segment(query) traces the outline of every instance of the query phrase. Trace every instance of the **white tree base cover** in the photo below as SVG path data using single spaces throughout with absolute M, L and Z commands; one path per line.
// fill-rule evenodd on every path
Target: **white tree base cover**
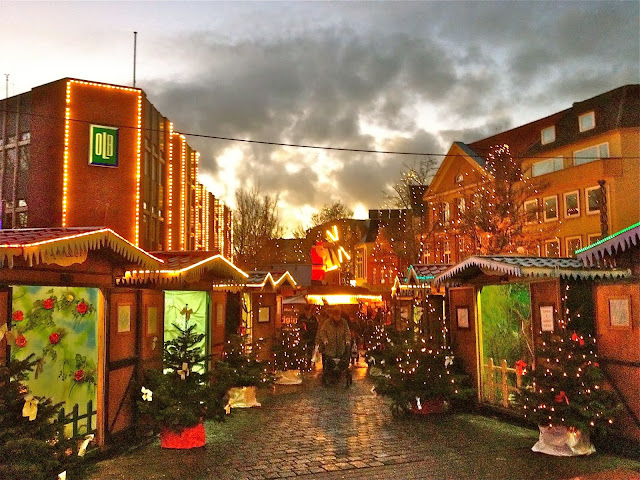
M 228 407 L 233 408 L 243 408 L 260 407 L 261 405 L 256 398 L 256 386 L 251 386 L 249 387 L 234 387 L 229 390 L 228 393 L 229 398 Z
M 570 430 L 566 427 L 562 426 L 539 426 L 540 433 L 538 442 L 532 447 L 532 451 L 555 456 L 573 456 L 588 455 L 595 453 L 596 449 L 590 441 L 589 434 L 576 430 Z
M 275 384 L 284 385 L 297 385 L 302 384 L 302 379 L 300 370 L 294 370 L 277 371 L 275 375 Z

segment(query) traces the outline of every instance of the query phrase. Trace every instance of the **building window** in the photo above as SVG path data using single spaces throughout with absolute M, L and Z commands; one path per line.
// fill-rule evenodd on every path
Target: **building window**
M 561 170 L 563 169 L 563 157 L 555 157 L 534 163 L 532 166 L 532 177 L 535 177 L 546 174 Z
M 591 245 L 597 242 L 601 238 L 601 234 L 597 233 L 595 234 L 589 234 L 587 235 L 588 241 L 588 245 Z
M 599 207 L 600 199 L 600 186 L 585 188 L 585 192 L 586 214 L 598 214 L 600 211 L 600 205 Z
M 552 196 L 546 197 L 543 199 L 544 205 L 544 220 L 545 222 L 557 220 L 558 218 L 557 196 Z
M 542 145 L 545 145 L 554 142 L 556 138 L 555 127 L 556 126 L 551 126 L 541 130 L 541 141 Z
M 450 242 L 445 240 L 444 245 L 443 255 L 443 259 L 442 263 L 446 264 L 450 264 L 451 262 L 451 253 Z
M 593 111 L 584 114 L 579 116 L 579 131 L 584 132 L 595 128 L 595 115 Z
M 609 145 L 607 142 L 584 149 L 575 151 L 573 155 L 573 160 L 574 166 L 580 165 L 598 160 L 609 157 Z
M 457 214 L 458 218 L 461 218 L 465 212 L 466 208 L 466 204 L 465 199 L 461 197 L 456 199 L 456 206 Z
M 448 225 L 450 220 L 450 206 L 448 202 L 442 202 L 441 207 L 441 221 L 443 225 Z
M 564 201 L 564 214 L 565 218 L 571 218 L 580 216 L 579 197 L 579 192 L 574 190 L 573 192 L 563 193 Z
M 356 278 L 363 278 L 364 276 L 364 251 L 361 249 L 356 251 Z
M 560 257 L 560 243 L 558 239 L 551 240 L 545 241 L 545 257 L 551 257 L 556 258 Z
M 538 222 L 538 199 L 529 200 L 524 202 L 525 223 L 530 224 Z
M 575 251 L 582 248 L 581 236 L 577 236 L 573 237 L 566 237 L 566 251 L 568 257 L 575 257 Z

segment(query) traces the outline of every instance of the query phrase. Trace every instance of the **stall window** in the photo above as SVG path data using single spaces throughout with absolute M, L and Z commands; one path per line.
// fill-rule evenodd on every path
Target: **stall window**
M 588 245 L 591 245 L 600 240 L 601 236 L 600 232 L 595 234 L 588 234 Z

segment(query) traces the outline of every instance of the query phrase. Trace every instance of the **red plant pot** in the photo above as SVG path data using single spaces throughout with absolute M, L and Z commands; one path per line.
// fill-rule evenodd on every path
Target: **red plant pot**
M 436 398 L 432 399 L 428 399 L 421 402 L 421 408 L 419 409 L 416 404 L 413 404 L 410 411 L 414 414 L 419 415 L 426 415 L 436 413 L 444 413 L 445 407 L 444 400 L 440 398 Z
M 205 432 L 203 423 L 199 423 L 198 425 L 191 427 L 186 427 L 179 431 L 174 431 L 170 429 L 163 429 L 160 433 L 161 448 L 180 449 L 189 449 L 205 446 Z

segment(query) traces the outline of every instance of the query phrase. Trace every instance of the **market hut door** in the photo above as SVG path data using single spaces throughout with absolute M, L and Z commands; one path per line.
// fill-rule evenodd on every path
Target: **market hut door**
M 528 285 L 516 284 L 483 286 L 477 297 L 479 317 L 478 342 L 478 360 L 480 367 L 480 399 L 488 403 L 509 407 L 514 393 L 520 385 L 518 362 L 530 364 L 533 357 L 533 339 L 531 325 L 531 297 Z
M 112 291 L 108 298 L 109 312 L 106 335 L 107 342 L 106 347 L 107 352 L 106 373 L 106 430 L 107 442 L 114 435 L 124 431 L 133 425 L 135 418 L 134 409 L 137 368 L 140 356 L 139 327 L 139 292 L 133 291 Z

